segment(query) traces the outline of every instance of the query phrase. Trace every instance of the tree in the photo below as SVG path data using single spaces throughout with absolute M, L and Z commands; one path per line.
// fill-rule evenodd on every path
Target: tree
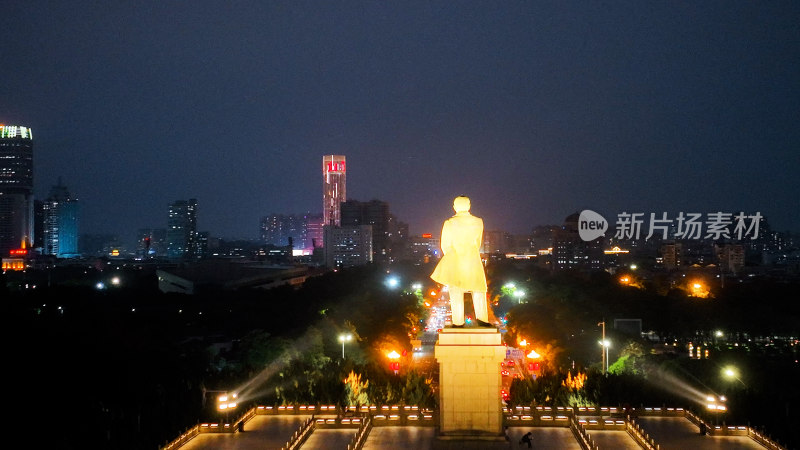
M 345 389 L 345 402 L 346 406 L 354 406 L 369 405 L 369 398 L 367 391 L 369 384 L 369 380 L 361 381 L 361 374 L 357 374 L 351 370 L 344 381 Z

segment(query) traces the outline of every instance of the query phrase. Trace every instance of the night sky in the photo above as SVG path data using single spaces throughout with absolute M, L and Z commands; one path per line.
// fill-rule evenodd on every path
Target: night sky
M 322 213 L 322 155 L 343 153 L 347 158 L 349 199 L 388 201 L 393 214 L 410 225 L 411 234 L 438 233 L 456 195 L 471 196 L 473 213 L 484 218 L 486 228 L 526 234 L 536 225 L 559 223 L 569 214 L 588 207 L 613 219 L 618 212 L 761 212 L 777 230 L 800 230 L 800 3 L 796 1 L 449 1 L 445 2 L 259 1 L 141 1 L 133 2 L 5 0 L 0 11 L 0 123 L 32 127 L 35 140 L 35 195 L 42 200 L 59 178 L 81 202 L 80 233 L 115 233 L 130 239 L 139 227 L 166 228 L 168 205 L 177 199 L 198 199 L 198 229 L 223 238 L 257 238 L 260 217 L 273 213 Z

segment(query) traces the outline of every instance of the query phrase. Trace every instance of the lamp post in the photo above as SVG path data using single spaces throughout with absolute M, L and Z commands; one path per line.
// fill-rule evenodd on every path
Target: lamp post
M 726 400 L 727 400 L 725 396 L 708 395 L 706 400 L 707 404 L 707 408 L 711 413 L 714 420 L 715 424 L 719 424 L 719 418 L 720 414 L 724 415 L 727 411 Z
M 350 342 L 352 339 L 352 334 L 347 333 L 349 334 L 342 334 L 338 336 L 338 340 L 342 343 L 342 358 L 344 361 L 345 357 L 345 344 L 346 342 Z
M 229 413 L 238 406 L 238 393 L 231 393 L 225 392 L 217 397 L 217 408 L 220 413 L 224 413 L 224 420 L 226 424 L 228 421 Z
M 607 356 L 608 350 L 607 341 L 605 337 L 605 321 L 598 322 L 598 326 L 602 326 L 602 338 L 601 342 L 600 342 L 602 346 L 601 350 L 601 354 L 603 374 L 606 374 L 607 370 Z
M 399 371 L 399 359 L 401 355 L 396 352 L 396 351 L 393 350 L 387 354 L 387 356 L 390 361 L 390 369 L 393 370 L 394 374 L 397 375 Z
M 728 379 L 734 379 L 741 383 L 743 387 L 746 387 L 746 384 L 740 379 L 738 370 L 736 367 L 732 366 L 728 366 L 724 368 L 723 369 L 723 375 Z

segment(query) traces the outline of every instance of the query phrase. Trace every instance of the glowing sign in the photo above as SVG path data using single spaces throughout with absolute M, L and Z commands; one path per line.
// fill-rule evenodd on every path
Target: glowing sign
M 327 161 L 325 169 L 327 173 L 346 173 L 346 164 L 343 160 L 341 161 Z
M 432 238 L 432 234 L 430 233 L 425 233 L 420 237 L 428 239 Z
M 24 256 L 28 254 L 28 250 L 23 248 L 19 249 L 14 249 L 10 250 L 10 256 Z
M 20 271 L 25 270 L 25 262 L 21 259 L 2 259 L 2 270 L 7 270 Z

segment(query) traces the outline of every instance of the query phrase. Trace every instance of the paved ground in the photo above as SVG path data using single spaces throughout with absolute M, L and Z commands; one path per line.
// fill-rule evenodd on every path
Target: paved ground
M 197 436 L 183 446 L 179 450 L 252 450 L 279 449 L 287 443 L 292 436 L 310 416 L 292 415 L 277 416 L 257 415 L 245 424 L 245 432 L 237 433 L 204 433 Z
M 640 450 L 641 448 L 637 442 L 624 430 L 587 430 L 587 432 L 600 449 L 608 449 L 623 450 L 627 449 L 632 450 Z
M 518 445 L 519 441 L 522 436 L 530 430 L 533 436 L 532 443 L 532 449 L 563 450 L 580 449 L 578 442 L 569 428 L 563 427 L 509 427 L 507 433 L 514 449 L 524 449 L 528 447 Z
M 373 427 L 364 446 L 364 450 L 379 450 L 397 448 L 403 448 L 409 450 L 432 450 L 435 431 L 434 427 L 383 426 L 381 427 Z
M 180 450 L 255 450 L 280 449 L 309 416 L 272 416 L 264 415 L 255 417 L 245 424 L 245 431 L 241 433 L 206 433 L 199 435 L 183 446 Z M 442 449 L 477 450 L 487 447 L 478 442 L 461 443 L 457 442 L 437 441 L 435 435 L 436 427 L 382 426 L 373 427 L 364 446 L 365 450 L 438 450 Z M 533 434 L 533 448 L 558 450 L 581 449 L 569 428 L 559 427 L 543 427 L 537 428 L 509 427 L 508 432 L 508 443 L 495 443 L 492 448 L 523 448 L 518 443 L 523 434 L 530 430 Z M 302 450 L 337 449 L 345 450 L 355 434 L 355 429 L 316 429 L 301 447 Z
M 306 442 L 299 448 L 302 450 L 346 450 L 353 439 L 357 430 L 352 429 L 315 429 Z
M 245 425 L 245 431 L 241 433 L 201 434 L 182 447 L 181 450 L 255 450 L 280 449 L 309 416 L 291 415 L 277 416 L 264 415 L 256 416 Z M 653 437 L 663 450 L 677 449 L 682 450 L 735 450 L 764 449 L 747 436 L 701 436 L 696 426 L 686 418 L 644 417 L 639 419 L 640 426 Z M 485 448 L 478 443 L 437 442 L 435 427 L 387 426 L 383 427 L 373 427 L 364 448 L 368 450 L 469 450 Z M 557 450 L 581 449 L 569 427 L 508 427 L 508 442 L 494 444 L 492 448 L 525 449 L 518 443 L 523 434 L 529 431 L 533 433 L 533 448 Z M 301 450 L 345 450 L 355 434 L 355 429 L 316 429 L 302 446 Z M 625 431 L 609 430 L 588 430 L 600 448 L 627 449 L 639 449 L 638 445 Z
M 681 417 L 642 417 L 636 420 L 642 428 L 659 444 L 662 450 L 678 449 L 683 450 L 689 449 L 696 450 L 762 449 L 765 448 L 752 439 L 746 436 L 700 436 L 698 427 L 685 418 Z

